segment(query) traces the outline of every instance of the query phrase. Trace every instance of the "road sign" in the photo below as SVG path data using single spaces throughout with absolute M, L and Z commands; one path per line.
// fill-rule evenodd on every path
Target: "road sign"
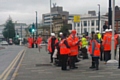
M 76 23 L 80 22 L 80 16 L 79 15 L 75 15 L 74 18 L 74 22 Z

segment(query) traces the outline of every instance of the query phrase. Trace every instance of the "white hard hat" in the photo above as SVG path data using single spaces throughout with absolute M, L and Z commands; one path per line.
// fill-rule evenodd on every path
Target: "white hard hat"
M 113 29 L 109 29 L 109 32 L 113 31 L 111 30 Z
M 101 32 L 104 33 L 105 33 L 105 31 Z
M 58 34 L 62 35 L 64 33 L 61 32 Z
M 51 36 L 55 36 L 55 33 L 51 33 Z
M 108 32 L 110 30 L 106 29 L 105 32 Z
M 98 31 L 97 29 L 96 33 L 100 32 Z

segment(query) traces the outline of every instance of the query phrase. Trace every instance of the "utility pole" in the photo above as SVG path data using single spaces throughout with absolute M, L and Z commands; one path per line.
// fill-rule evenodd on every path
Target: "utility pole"
M 37 10 L 36 12 L 36 38 L 38 35 L 38 29 L 37 18 Z
M 99 8 L 98 15 L 98 30 L 100 30 L 100 4 L 98 4 Z
M 50 33 L 52 33 L 52 18 L 51 7 L 51 0 L 50 1 Z
M 108 30 L 112 24 L 112 11 L 111 4 L 111 0 L 109 0 L 109 7 L 108 20 Z

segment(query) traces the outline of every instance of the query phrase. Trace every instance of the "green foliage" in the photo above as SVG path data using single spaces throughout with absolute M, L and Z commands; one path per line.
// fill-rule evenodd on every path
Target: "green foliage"
M 63 25 L 61 28 L 61 29 L 58 33 L 58 37 L 60 32 L 65 33 L 68 35 L 70 34 L 69 31 L 69 27 L 71 26 L 67 25 Z
M 14 38 L 15 36 L 15 26 L 13 22 L 12 23 L 12 19 L 9 18 L 6 22 L 5 26 L 4 24 L 5 27 L 3 31 L 3 36 L 6 38 Z

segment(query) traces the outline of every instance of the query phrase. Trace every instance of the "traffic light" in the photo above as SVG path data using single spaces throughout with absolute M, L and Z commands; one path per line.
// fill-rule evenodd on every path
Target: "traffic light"
M 32 27 L 32 33 L 36 32 L 35 31 L 35 26 L 33 22 Z
M 19 33 L 17 33 L 16 38 L 17 38 L 21 37 L 19 35 Z

